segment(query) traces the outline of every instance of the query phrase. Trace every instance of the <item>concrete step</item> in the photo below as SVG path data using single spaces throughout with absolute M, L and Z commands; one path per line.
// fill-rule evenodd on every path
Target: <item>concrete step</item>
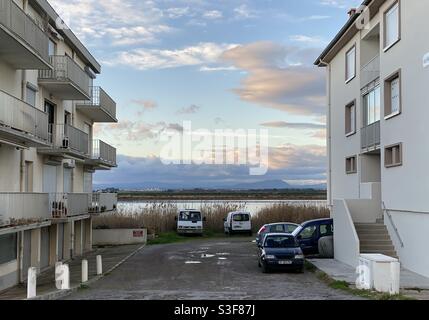
M 360 247 L 361 251 L 395 251 L 395 247 L 394 246 L 390 244 L 391 245 L 376 245 L 372 244 L 370 245 L 363 246 L 361 245 Z
M 362 225 L 360 226 L 355 226 L 355 229 L 358 231 L 369 231 L 367 230 L 382 231 L 387 230 L 386 226 L 382 225 L 371 225 L 373 226 L 367 225 Z
M 396 251 L 392 250 L 384 251 L 386 250 L 361 250 L 361 253 L 364 254 L 381 254 L 392 257 L 397 258 L 398 258 Z
M 364 246 L 375 245 L 375 246 L 380 245 L 392 245 L 392 241 L 389 239 L 384 239 L 380 240 L 376 239 L 370 239 L 368 240 L 364 239 L 360 239 L 360 245 L 364 247 Z

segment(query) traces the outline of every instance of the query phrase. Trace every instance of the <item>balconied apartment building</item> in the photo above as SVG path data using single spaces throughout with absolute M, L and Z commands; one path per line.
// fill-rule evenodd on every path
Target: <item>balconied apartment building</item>
M 381 253 L 399 258 L 403 267 L 429 277 L 429 201 L 429 173 L 427 164 L 429 160 L 429 137 L 427 133 L 429 114 L 428 102 L 429 98 L 429 44 L 427 40 L 429 1 L 413 0 L 366 0 L 363 4 L 368 9 L 349 11 L 349 20 L 316 61 L 316 65 L 327 68 L 328 111 L 328 152 L 329 156 L 328 193 L 335 225 L 335 258 L 352 266 L 357 265 L 359 253 Z
M 46 0 L 0 0 L 0 291 L 25 280 L 28 268 L 35 267 L 40 271 L 53 266 L 59 261 L 66 261 L 92 249 L 92 216 L 116 209 L 117 194 L 93 193 L 92 177 L 95 170 L 108 170 L 116 166 L 116 150 L 107 143 L 94 139 L 92 127 L 97 122 L 116 122 L 116 104 L 103 89 L 94 85 L 94 80 L 101 70 L 100 65 L 70 30 L 57 25 L 60 20 L 57 14 Z

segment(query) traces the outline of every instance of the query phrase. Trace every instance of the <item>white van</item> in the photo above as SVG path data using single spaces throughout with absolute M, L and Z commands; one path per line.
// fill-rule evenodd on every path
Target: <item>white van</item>
M 224 227 L 225 233 L 230 235 L 236 233 L 243 233 L 247 234 L 252 235 L 251 214 L 247 212 L 230 212 L 227 217 L 224 221 Z
M 203 221 L 205 221 L 205 218 L 203 218 L 201 212 L 197 210 L 191 209 L 184 209 L 186 210 L 181 210 L 176 218 L 177 224 L 177 230 L 178 234 L 190 234 L 203 235 Z

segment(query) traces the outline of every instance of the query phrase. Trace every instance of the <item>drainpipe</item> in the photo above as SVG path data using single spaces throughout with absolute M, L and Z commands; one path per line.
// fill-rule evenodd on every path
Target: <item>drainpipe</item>
M 25 156 L 23 148 L 20 152 L 20 192 L 25 192 Z M 21 87 L 21 100 L 25 101 L 26 95 L 27 75 L 26 70 L 22 70 L 21 73 L 22 82 Z
M 332 78 L 331 80 L 332 73 L 330 64 L 320 60 L 318 64 L 328 68 L 328 107 L 327 130 L 327 142 L 328 164 L 328 178 L 327 184 L 328 192 L 328 206 L 332 209 L 333 205 L 332 192 L 332 170 L 331 147 L 332 142 L 331 127 L 331 88 L 332 88 L 331 84 Z

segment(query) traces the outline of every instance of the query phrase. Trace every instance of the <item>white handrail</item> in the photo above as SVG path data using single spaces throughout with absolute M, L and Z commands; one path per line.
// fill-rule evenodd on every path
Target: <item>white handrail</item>
M 399 231 L 395 223 L 394 222 L 393 217 L 391 215 L 390 210 L 387 209 L 384 202 L 382 202 L 383 207 L 383 211 L 387 213 L 385 214 L 387 215 L 392 226 L 395 232 L 397 237 L 400 242 L 402 248 L 404 248 L 404 243 L 399 233 Z

